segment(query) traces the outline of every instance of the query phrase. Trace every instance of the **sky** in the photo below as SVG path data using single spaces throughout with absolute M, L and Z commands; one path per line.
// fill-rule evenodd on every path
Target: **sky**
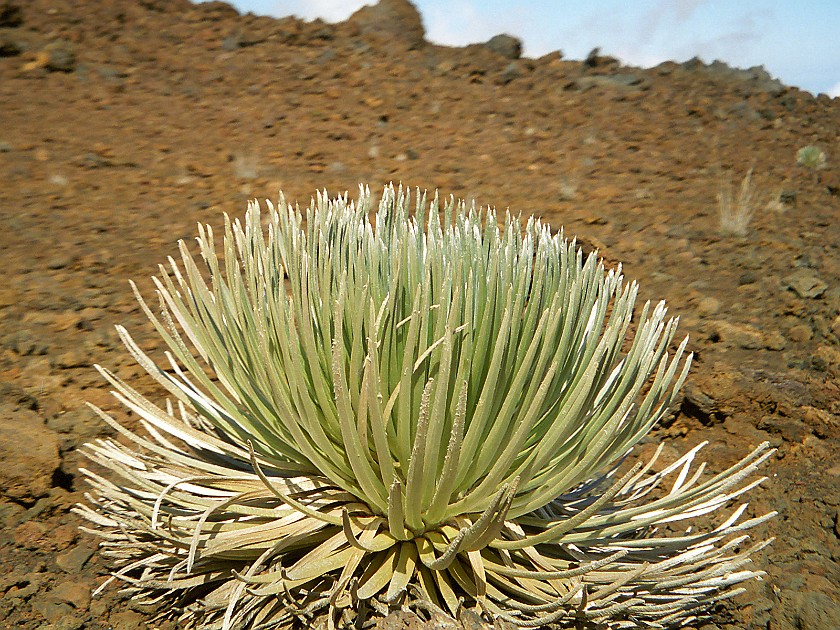
M 428 40 L 440 44 L 458 46 L 485 41 L 498 33 L 508 33 L 523 40 L 525 56 L 536 57 L 560 49 L 566 59 L 583 59 L 595 47 L 629 65 L 649 67 L 666 60 L 684 61 L 697 55 L 707 62 L 718 59 L 740 69 L 763 64 L 770 74 L 783 82 L 816 94 L 821 92 L 840 97 L 840 0 L 417 0 L 413 0 L 423 18 Z M 364 4 L 373 4 L 376 0 L 229 0 L 239 11 L 276 16 L 296 15 L 305 19 L 321 18 L 331 22 L 342 21 Z

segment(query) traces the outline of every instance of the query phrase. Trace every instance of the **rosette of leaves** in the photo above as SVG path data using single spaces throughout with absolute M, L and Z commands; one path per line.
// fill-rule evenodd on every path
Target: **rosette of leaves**
M 796 164 L 815 170 L 825 167 L 826 162 L 826 154 L 818 147 L 813 145 L 809 145 L 798 149 L 796 156 Z
M 674 344 L 676 320 L 666 318 L 665 304 L 635 308 L 637 287 L 534 218 L 525 221 L 453 202 L 443 204 L 387 187 L 372 221 L 373 202 L 364 188 L 356 202 L 319 193 L 305 217 L 282 200 L 265 214 L 252 202 L 243 222 L 226 219 L 220 259 L 212 229 L 199 227 L 200 263 L 181 242 L 181 262 L 171 259 L 155 280 L 160 314 L 137 299 L 169 351 L 156 363 L 121 326 L 118 331 L 130 353 L 170 396 L 158 405 L 102 366 L 117 399 L 138 417 L 143 435 L 96 410 L 123 437 L 87 444 L 86 454 L 109 472 L 83 471 L 93 487 L 92 506 L 79 506 L 115 567 L 113 575 L 135 599 L 179 618 L 185 627 L 270 628 L 324 622 L 331 626 L 358 623 L 402 606 L 430 615 L 468 610 L 524 627 L 594 623 L 604 627 L 666 627 L 686 623 L 760 573 L 746 568 L 750 554 L 765 543 L 749 545 L 743 531 L 771 516 L 745 519 L 736 499 L 760 482 L 752 473 L 771 454 L 766 443 L 729 469 L 712 475 L 693 463 L 702 444 L 669 465 L 629 465 L 628 452 L 669 409 L 689 368 L 685 341 Z M 705 530 L 695 530 L 696 520 L 729 508 Z

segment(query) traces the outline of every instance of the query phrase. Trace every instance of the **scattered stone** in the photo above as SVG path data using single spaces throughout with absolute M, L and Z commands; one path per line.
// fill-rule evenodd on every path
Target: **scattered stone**
M 455 69 L 456 64 L 453 60 L 449 59 L 445 59 L 434 65 L 434 70 L 440 75 L 447 75 Z
M 17 526 L 13 531 L 13 540 L 17 546 L 30 550 L 35 550 L 43 547 L 43 538 L 47 531 L 46 527 L 43 523 L 36 521 L 29 520 Z
M 103 618 L 107 617 L 108 611 L 112 604 L 102 597 L 99 597 L 92 599 L 89 609 L 91 615 L 95 618 Z
M 810 324 L 814 335 L 825 338 L 830 338 L 831 333 L 829 324 L 827 318 L 817 312 L 812 318 Z
M 813 254 L 809 252 L 804 252 L 797 255 L 794 260 L 793 266 L 798 269 L 816 269 L 818 265 L 814 258 Z
M 756 328 L 752 326 L 744 324 L 736 324 L 720 320 L 716 320 L 711 323 L 711 337 L 730 346 L 746 349 L 757 349 L 767 347 L 766 335 Z
M 708 317 L 717 314 L 720 310 L 721 305 L 719 300 L 713 297 L 708 297 L 708 296 L 699 300 L 697 306 L 697 310 L 701 317 Z
M 60 187 L 65 187 L 69 184 L 69 180 L 61 174 L 53 174 L 49 176 L 48 180 L 50 184 Z
M 128 77 L 128 74 L 122 70 L 108 65 L 101 65 L 96 68 L 96 73 L 102 78 L 113 82 L 117 82 Z
M 54 599 L 36 598 L 32 605 L 34 610 L 46 619 L 49 623 L 53 624 L 64 618 L 71 616 L 73 613 L 73 609 L 69 604 L 53 600 Z
M 714 423 L 718 410 L 717 405 L 714 399 L 704 392 L 694 383 L 689 382 L 682 387 L 683 401 L 680 409 L 687 415 L 697 418 L 704 424 L 709 425 Z
M 230 35 L 224 38 L 221 46 L 223 50 L 231 52 L 237 50 L 240 46 L 240 39 L 239 35 L 233 34 L 235 35 Z
M 643 79 L 639 75 L 630 73 L 617 73 L 619 74 L 600 75 L 579 77 L 570 82 L 565 89 L 575 89 L 581 91 L 585 91 L 592 88 L 600 87 L 613 88 L 628 91 L 633 91 L 642 89 L 643 85 Z
M 43 579 L 42 573 L 32 572 L 23 573 L 19 572 L 14 572 L 10 575 L 0 578 L 0 593 L 4 593 L 4 598 L 26 600 L 36 593 L 40 589 Z
M 243 48 L 251 47 L 264 42 L 264 38 L 253 37 L 238 31 L 228 36 L 223 39 L 222 44 L 222 49 L 231 52 Z
M 58 601 L 72 605 L 76 610 L 85 611 L 88 609 L 91 599 L 91 591 L 88 585 L 85 583 L 74 581 L 68 581 L 60 584 L 48 593 L 48 597 Z
M 831 313 L 840 313 L 840 286 L 833 286 L 827 290 L 822 298 L 825 302 L 827 307 Z
M 50 44 L 36 56 L 36 66 L 43 67 L 48 71 L 69 73 L 74 71 L 76 66 L 76 56 L 72 47 L 67 42 L 59 41 Z
M 23 12 L 18 4 L 9 0 L 5 0 L 0 3 L 0 28 L 15 28 L 21 26 L 23 23 Z
M 0 502 L 0 528 L 11 528 L 13 527 L 21 522 L 21 516 L 26 510 L 22 505 L 12 502 Z
M 317 18 L 313 23 L 321 24 L 319 28 L 313 33 L 313 37 L 320 40 L 325 41 L 329 41 L 335 38 L 335 34 L 334 29 L 334 25 L 322 22 Z
M 781 592 L 780 605 L 774 608 L 770 627 L 774 629 L 787 630 L 824 630 L 840 628 L 840 603 L 830 597 L 824 593 L 812 591 L 794 591 L 787 589 Z
M 766 333 L 764 341 L 766 349 L 774 351 L 781 351 L 785 349 L 787 345 L 784 337 L 779 331 L 771 331 Z
M 522 70 L 517 62 L 512 62 L 506 66 L 499 76 L 499 79 L 502 84 L 507 84 L 523 75 Z
M 74 522 L 73 524 L 68 523 L 55 527 L 52 531 L 52 539 L 57 549 L 65 549 L 68 547 L 78 539 L 80 531 Z
M 84 405 L 74 410 L 69 411 L 65 413 L 60 413 L 48 419 L 46 424 L 48 428 L 59 433 L 66 434 L 71 433 L 80 437 L 85 438 L 97 436 L 102 434 L 107 426 L 101 420 L 88 406 Z
M 51 270 L 58 270 L 67 268 L 77 260 L 77 256 L 70 254 L 58 254 L 47 260 L 47 268 Z
M 33 521 L 33 519 L 38 519 L 42 514 L 53 506 L 53 501 L 51 496 L 45 496 L 40 498 L 30 507 L 25 511 L 21 518 L 21 522 L 26 522 Z M 35 523 L 38 527 L 42 527 L 42 523 L 36 522 Z
M 222 21 L 238 17 L 240 13 L 230 4 L 220 0 L 212 0 L 207 2 L 198 3 L 195 8 L 195 12 L 201 20 L 211 22 Z
M 57 622 L 49 624 L 48 628 L 43 628 L 40 630 L 79 630 L 85 627 L 86 623 L 85 619 L 77 615 L 71 615 L 59 619 Z
M 816 349 L 812 357 L 812 364 L 815 368 L 819 367 L 820 371 L 830 371 L 835 377 L 840 377 L 840 347 L 834 345 L 820 344 Z
M 28 393 L 19 386 L 13 383 L 9 383 L 4 381 L 0 381 L 0 404 L 8 407 L 11 411 L 15 411 L 19 409 L 32 410 L 38 409 L 38 402 L 36 398 Z
M 62 353 L 52 358 L 50 363 L 55 367 L 61 369 L 71 369 L 91 366 L 91 358 L 82 348 L 73 348 Z
M 840 418 L 827 410 L 808 405 L 804 405 L 800 407 L 800 412 L 803 420 L 817 436 L 823 439 L 830 437 L 835 430 L 840 426 Z
M 615 58 L 610 56 L 600 55 L 601 51 L 600 47 L 594 47 L 588 54 L 583 63 L 584 67 L 589 68 L 594 68 L 606 66 L 617 65 L 619 61 Z
M 508 59 L 513 60 L 517 59 L 521 56 L 522 50 L 522 44 L 521 40 L 508 34 L 500 34 L 494 36 L 484 44 L 490 50 Z
M 6 29 L 0 29 L 0 58 L 5 57 L 14 57 L 19 55 L 25 50 L 25 46 L 15 31 L 11 31 Z
M 114 162 L 107 157 L 95 152 L 88 152 L 75 161 L 75 163 L 83 167 L 93 169 L 110 167 L 114 166 Z
M 753 122 L 759 120 L 761 117 L 758 111 L 751 107 L 745 102 L 734 103 L 730 108 L 728 112 L 723 113 L 720 117 L 721 121 L 731 117 L 744 119 L 747 121 Z
M 31 502 L 40 497 L 47 495 L 53 484 L 53 477 L 60 467 L 59 444 L 58 436 L 44 426 L 42 418 L 33 412 L 26 410 L 14 410 L 4 405 L 0 410 L 0 493 L 9 498 L 18 501 Z
M 828 285 L 813 273 L 803 268 L 798 270 L 783 280 L 784 287 L 793 291 L 797 295 L 802 298 L 817 298 L 823 295 L 828 287 Z
M 95 549 L 83 543 L 72 548 L 67 551 L 56 556 L 56 563 L 60 569 L 71 574 L 78 574 L 93 554 Z
M 781 436 L 785 441 L 795 443 L 802 443 L 806 437 L 812 434 L 810 427 L 804 423 L 795 419 L 778 416 L 765 416 L 759 421 L 758 428 Z
M 728 81 L 749 84 L 749 89 L 777 96 L 787 91 L 787 87 L 769 74 L 763 66 L 756 66 L 746 69 L 735 68 L 722 61 L 716 60 L 710 64 L 706 64 L 697 56 L 681 64 L 683 69 L 692 72 L 703 72 L 709 75 Z
M 142 630 L 147 627 L 144 621 L 144 616 L 137 612 L 129 610 L 125 610 L 113 613 L 109 617 L 109 624 L 112 630 Z
M 795 206 L 797 198 L 797 190 L 793 189 L 783 189 L 779 194 L 779 201 L 783 204 L 787 206 Z
M 792 404 L 799 406 L 812 404 L 813 398 L 807 386 L 791 377 L 788 373 L 780 372 L 773 372 L 766 370 L 751 370 L 746 372 L 760 394 L 765 396 L 779 404 Z
M 61 455 L 71 451 L 90 439 L 107 435 L 112 435 L 116 432 L 105 423 L 85 404 L 77 409 L 65 412 L 59 411 L 47 417 L 46 427 L 61 435 L 60 450 Z
M 407 0 L 380 0 L 377 4 L 370 6 L 363 6 L 349 17 L 346 24 L 357 29 L 361 34 L 389 44 L 401 43 L 409 49 L 416 49 L 425 46 L 425 30 L 420 14 L 412 3 Z

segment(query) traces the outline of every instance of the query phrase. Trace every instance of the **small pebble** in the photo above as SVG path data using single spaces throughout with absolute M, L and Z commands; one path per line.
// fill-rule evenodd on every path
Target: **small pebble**
M 716 298 L 710 297 L 703 297 L 698 303 L 697 309 L 700 315 L 704 317 L 708 317 L 717 314 L 720 310 L 720 302 Z
M 788 332 L 788 338 L 792 341 L 799 343 L 809 341 L 813 335 L 811 328 L 805 324 L 800 324 L 792 327 Z

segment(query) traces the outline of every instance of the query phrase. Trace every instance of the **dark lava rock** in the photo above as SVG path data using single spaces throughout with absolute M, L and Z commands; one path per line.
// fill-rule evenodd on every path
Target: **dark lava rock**
M 395 43 L 402 43 L 407 49 L 414 49 L 422 47 L 425 43 L 425 30 L 420 13 L 412 3 L 407 0 L 381 0 L 377 4 L 370 6 L 364 6 L 350 16 L 345 24 L 356 28 L 361 34 L 393 45 Z
M 792 291 L 802 298 L 818 298 L 825 292 L 828 286 L 820 277 L 810 272 L 803 270 L 798 270 L 783 280 L 784 286 Z
M 802 443 L 805 438 L 812 434 L 810 427 L 804 423 L 794 419 L 777 416 L 766 416 L 761 419 L 757 428 L 779 435 L 787 442 Z
M 87 543 L 83 543 L 73 547 L 67 551 L 59 554 L 55 558 L 57 566 L 64 571 L 71 574 L 76 574 L 80 572 L 84 566 L 92 556 L 95 550 L 92 546 Z
M 19 55 L 24 50 L 18 39 L 13 36 L 13 33 L 7 32 L 6 28 L 5 29 L 0 30 L 0 57 L 11 57 Z
M 510 62 L 499 75 L 499 79 L 502 84 L 506 84 L 522 76 L 523 72 L 520 66 L 517 62 Z
M 781 593 L 781 605 L 773 613 L 774 617 L 771 621 L 771 627 L 781 630 L 827 630 L 831 628 L 840 628 L 840 604 L 824 593 L 809 591 L 794 592 L 786 590 Z
M 4 27 L 0 27 L 0 57 L 12 57 L 17 56 L 24 52 L 38 49 L 43 43 L 42 37 L 35 33 L 20 29 Z
M 643 78 L 636 74 L 630 73 L 618 73 L 614 74 L 578 77 L 567 86 L 568 89 L 576 89 L 581 91 L 585 91 L 594 87 L 602 87 L 635 90 L 641 89 L 643 85 Z
M 13 2 L 6 0 L 0 4 L 0 27 L 19 27 L 23 22 L 23 13 L 19 5 Z
M 492 51 L 508 59 L 514 60 L 520 58 L 522 51 L 522 44 L 521 40 L 513 36 L 506 34 L 500 34 L 493 37 L 485 43 L 485 46 Z
M 7 497 L 16 501 L 30 502 L 47 494 L 53 486 L 53 479 L 61 464 L 58 439 L 56 434 L 44 426 L 42 418 L 33 412 L 26 410 L 13 411 L 8 407 L 2 407 L 0 411 L 0 492 Z
M 201 19 L 212 22 L 224 20 L 230 18 L 235 18 L 239 16 L 239 12 L 234 7 L 227 3 L 216 0 L 196 4 L 196 11 L 201 17 Z
M 685 70 L 696 72 L 702 72 L 730 81 L 738 83 L 749 83 L 751 89 L 759 92 L 763 92 L 775 96 L 780 95 L 787 90 L 785 85 L 770 75 L 763 66 L 756 66 L 746 69 L 735 68 L 722 61 L 716 60 L 709 64 L 704 63 L 701 58 L 695 57 L 681 64 Z
M 708 425 L 720 420 L 717 416 L 718 412 L 718 408 L 714 399 L 700 389 L 696 384 L 690 382 L 685 384 L 682 390 L 683 396 L 682 409 L 683 413 L 698 419 L 704 424 Z
M 48 71 L 69 73 L 74 71 L 76 66 L 76 55 L 69 43 L 61 41 L 50 43 L 43 51 L 46 56 L 44 66 Z
M 601 49 L 597 47 L 591 50 L 583 62 L 583 66 L 586 68 L 594 68 L 617 65 L 619 61 L 615 58 L 610 56 L 601 55 Z

